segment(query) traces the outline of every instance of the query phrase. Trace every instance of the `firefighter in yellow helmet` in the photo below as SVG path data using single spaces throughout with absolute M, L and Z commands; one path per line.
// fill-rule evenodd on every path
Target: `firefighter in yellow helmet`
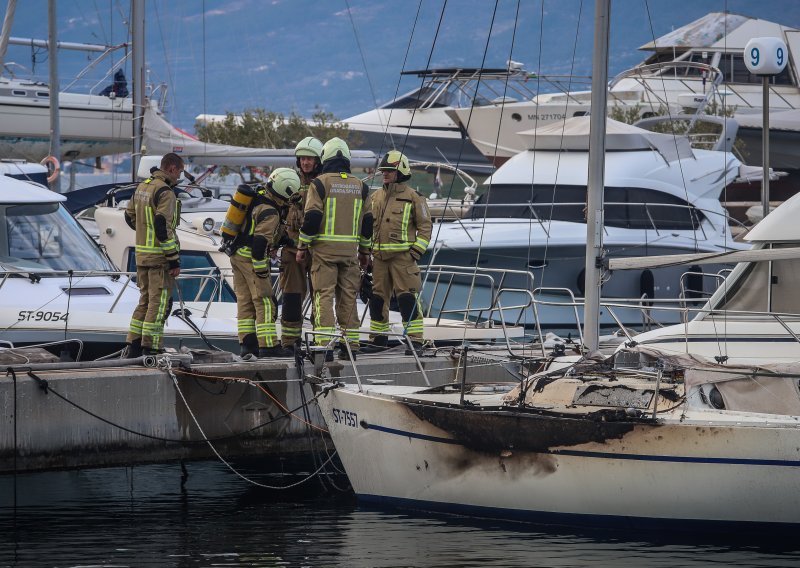
M 283 347 L 293 349 L 300 338 L 302 330 L 302 306 L 308 290 L 310 259 L 300 262 L 296 260 L 297 247 L 304 214 L 305 197 L 311 181 L 319 175 L 322 167 L 321 159 L 323 144 L 315 137 L 306 137 L 298 143 L 295 149 L 296 163 L 301 184 L 300 190 L 291 196 L 285 222 L 286 230 L 281 254 L 280 285 L 283 295 L 281 318 L 281 340 Z
M 161 352 L 164 323 L 169 314 L 174 280 L 180 273 L 179 245 L 175 229 L 180 217 L 180 207 L 174 189 L 184 169 L 183 158 L 173 153 L 168 153 L 162 158 L 159 169 L 155 169 L 151 175 L 138 185 L 128 204 L 124 215 L 127 224 L 136 231 L 136 260 L 137 284 L 140 290 L 139 302 L 132 315 L 127 340 L 129 357 Z
M 372 345 L 365 346 L 361 351 L 374 352 L 384 349 L 388 342 L 389 322 L 388 318 L 390 298 L 396 296 L 405 332 L 410 337 L 414 349 L 420 354 L 423 342 L 423 319 L 419 296 L 421 284 L 420 272 L 417 262 L 428 246 L 431 237 L 432 223 L 425 198 L 404 183 L 412 177 L 407 157 L 397 150 L 391 150 L 383 157 L 378 168 L 383 173 L 383 186 L 372 195 L 372 211 L 375 222 L 372 251 L 373 255 L 373 287 L 370 301 L 371 333 Z
M 367 266 L 373 223 L 368 186 L 350 173 L 350 151 L 346 143 L 337 137 L 325 142 L 322 151 L 322 173 L 312 181 L 307 193 L 297 255 L 297 262 L 304 262 L 309 252 L 313 255 L 311 270 L 314 330 L 327 334 L 336 333 L 336 322 L 355 350 L 359 338 L 359 319 L 356 307 L 356 298 L 360 285 L 360 265 Z M 330 335 L 316 335 L 316 344 L 325 344 L 331 341 Z M 347 358 L 347 349 L 341 349 L 339 358 Z
M 282 213 L 290 198 L 300 189 L 300 181 L 295 170 L 288 168 L 278 168 L 270 174 L 265 187 L 258 188 L 249 209 L 244 225 L 230 249 L 234 251 L 231 257 L 234 285 L 237 301 L 238 330 L 242 356 L 275 357 L 291 356 L 292 352 L 283 348 L 277 338 L 276 327 L 277 311 L 272 288 L 269 257 L 270 249 L 277 249 L 282 229 Z

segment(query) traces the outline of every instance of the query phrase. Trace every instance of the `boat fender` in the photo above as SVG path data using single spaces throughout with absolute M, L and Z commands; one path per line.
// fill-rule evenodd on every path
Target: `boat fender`
M 653 272 L 649 269 L 645 269 L 640 276 L 640 298 L 654 299 L 655 297 L 655 280 Z M 653 302 L 648 302 L 647 305 L 652 306 Z
M 46 166 L 48 169 L 48 177 L 46 178 L 48 183 L 54 182 L 58 177 L 60 170 L 60 165 L 59 161 L 55 156 L 50 155 L 41 160 L 40 164 Z
M 220 230 L 223 239 L 230 241 L 234 240 L 242 229 L 245 223 L 247 213 L 254 199 L 257 194 L 254 188 L 246 184 L 242 184 L 238 186 L 232 198 L 224 220 Z

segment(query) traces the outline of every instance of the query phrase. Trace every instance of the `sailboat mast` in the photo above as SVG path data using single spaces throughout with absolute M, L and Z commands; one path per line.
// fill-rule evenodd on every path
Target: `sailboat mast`
M 49 155 L 61 161 L 60 138 L 59 91 L 58 64 L 57 25 L 56 0 L 49 0 L 48 5 L 48 51 L 49 67 L 50 143 Z M 59 169 L 55 169 L 55 178 L 50 184 L 52 189 L 59 189 Z
M 0 33 L 0 75 L 2 75 L 4 68 L 4 62 L 8 44 L 9 44 L 10 35 L 16 7 L 16 0 L 8 0 L 7 7 L 3 23 L 2 30 Z
M 586 210 L 587 222 L 587 246 L 585 270 L 584 343 L 590 353 L 599 349 L 599 338 L 600 284 L 603 237 L 603 203 L 607 102 L 608 66 L 610 23 L 610 0 L 596 0 L 595 11 L 594 47 L 592 66 L 590 127 L 587 196 Z
M 133 182 L 137 182 L 137 173 L 142 151 L 143 122 L 145 99 L 144 93 L 145 87 L 145 44 L 144 19 L 145 15 L 144 0 L 131 0 L 132 61 L 133 117 L 133 143 L 131 159 L 132 177 Z

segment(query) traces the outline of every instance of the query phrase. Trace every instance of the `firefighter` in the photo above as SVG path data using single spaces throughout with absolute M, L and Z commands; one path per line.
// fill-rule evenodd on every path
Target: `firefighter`
M 306 296 L 309 277 L 309 258 L 300 264 L 296 259 L 297 246 L 304 215 L 305 196 L 311 181 L 319 175 L 322 167 L 321 159 L 323 144 L 315 137 L 306 137 L 298 143 L 295 149 L 296 163 L 301 183 L 300 190 L 291 197 L 285 222 L 286 232 L 281 253 L 280 284 L 283 294 L 283 301 L 281 317 L 281 340 L 283 347 L 294 349 L 299 342 L 302 329 L 302 306 Z
M 359 320 L 356 308 L 356 297 L 361 284 L 359 265 L 366 267 L 373 224 L 367 185 L 350 173 L 350 151 L 346 143 L 337 137 L 325 142 L 322 151 L 322 174 L 312 181 L 307 193 L 297 255 L 297 262 L 304 262 L 310 252 L 313 256 L 311 274 L 314 331 L 328 334 L 315 336 L 316 344 L 325 344 L 331 341 L 331 334 L 336 333 L 336 322 L 355 353 L 359 335 Z M 343 344 L 338 357 L 347 359 L 347 351 Z
M 137 284 L 140 290 L 139 302 L 133 313 L 126 341 L 128 345 L 128 357 L 134 357 L 161 352 L 164 323 L 171 306 L 171 294 L 175 279 L 180 273 L 179 245 L 175 229 L 180 217 L 180 203 L 177 199 L 174 189 L 184 169 L 183 158 L 173 153 L 168 153 L 162 158 L 159 169 L 154 169 L 151 175 L 138 185 L 128 204 L 124 215 L 126 222 L 136 233 L 136 262 Z
M 270 249 L 276 249 L 281 232 L 282 212 L 291 197 L 299 190 L 300 182 L 296 172 L 289 168 L 278 168 L 270 174 L 265 187 L 258 188 L 249 208 L 245 223 L 232 247 L 231 263 L 237 303 L 238 328 L 242 357 L 281 357 L 290 356 L 292 352 L 283 348 L 277 338 L 276 327 L 277 312 L 270 276 Z
M 420 272 L 417 262 L 427 249 L 431 236 L 432 225 L 426 199 L 406 184 L 411 175 L 408 159 L 399 151 L 391 150 L 382 159 L 378 168 L 383 174 L 383 186 L 372 195 L 372 211 L 375 222 L 372 250 L 373 258 L 372 276 L 373 280 L 372 298 L 370 299 L 371 333 L 372 344 L 364 347 L 363 352 L 376 352 L 386 348 L 388 341 L 389 322 L 388 317 L 390 300 L 393 294 L 397 299 L 405 332 L 411 340 L 413 348 L 418 354 L 422 352 L 423 336 L 423 319 L 419 296 L 421 284 Z M 408 348 L 406 354 L 412 354 Z

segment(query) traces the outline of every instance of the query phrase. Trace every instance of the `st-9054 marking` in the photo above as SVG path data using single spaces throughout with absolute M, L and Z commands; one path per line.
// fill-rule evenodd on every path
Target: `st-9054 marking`
M 67 321 L 67 312 L 49 311 L 22 310 L 18 312 L 18 321 L 36 321 L 38 322 L 43 321 Z

